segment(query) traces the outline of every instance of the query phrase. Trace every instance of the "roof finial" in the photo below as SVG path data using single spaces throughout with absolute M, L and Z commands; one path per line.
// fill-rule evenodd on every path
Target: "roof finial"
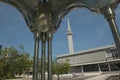
M 68 24 L 67 35 L 72 35 L 72 33 L 70 23 L 69 18 L 68 20 Z

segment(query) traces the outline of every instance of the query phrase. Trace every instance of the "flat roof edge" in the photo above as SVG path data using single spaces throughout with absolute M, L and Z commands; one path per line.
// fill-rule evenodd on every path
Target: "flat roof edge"
M 75 52 L 72 54 L 66 54 L 58 56 L 56 57 L 59 58 L 70 56 L 76 55 L 89 52 L 101 50 L 109 48 L 115 47 L 115 44 L 111 45 L 109 45 L 101 47 L 91 49 L 82 51 Z

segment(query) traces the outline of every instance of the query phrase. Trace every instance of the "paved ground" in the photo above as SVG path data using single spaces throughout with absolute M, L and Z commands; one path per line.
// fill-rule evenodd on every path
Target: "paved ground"
M 120 80 L 120 76 L 119 72 L 113 72 L 109 73 L 105 73 L 97 75 L 85 75 L 79 76 L 81 75 L 74 77 L 70 77 L 66 76 L 68 77 L 63 76 L 59 79 L 62 80 Z M 22 78 L 20 79 L 7 79 L 10 80 L 33 80 L 29 78 Z M 58 80 L 57 77 L 54 77 L 53 80 Z M 46 80 L 47 80 L 47 79 L 46 78 Z

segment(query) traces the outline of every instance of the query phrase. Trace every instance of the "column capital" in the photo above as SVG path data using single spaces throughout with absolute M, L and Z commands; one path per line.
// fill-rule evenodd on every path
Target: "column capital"
M 40 40 L 40 33 L 38 32 L 34 32 L 34 39 L 36 40 Z
M 115 14 L 111 6 L 106 6 L 108 7 L 105 7 L 101 9 L 102 13 L 107 20 L 114 19 L 115 19 Z

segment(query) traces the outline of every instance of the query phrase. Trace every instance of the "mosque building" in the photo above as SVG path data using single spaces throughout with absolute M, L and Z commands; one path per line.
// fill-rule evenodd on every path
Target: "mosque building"
M 120 55 L 117 51 L 116 46 L 114 44 L 102 47 L 92 49 L 83 51 L 74 52 L 73 41 L 72 37 L 72 33 L 69 20 L 68 21 L 68 28 L 67 32 L 68 42 L 69 50 L 69 54 L 61 55 L 57 57 L 57 61 L 60 62 L 66 62 L 64 61 L 69 60 L 71 71 L 71 73 L 75 73 L 90 72 L 98 71 L 102 72 L 111 71 L 116 71 L 120 70 Z

